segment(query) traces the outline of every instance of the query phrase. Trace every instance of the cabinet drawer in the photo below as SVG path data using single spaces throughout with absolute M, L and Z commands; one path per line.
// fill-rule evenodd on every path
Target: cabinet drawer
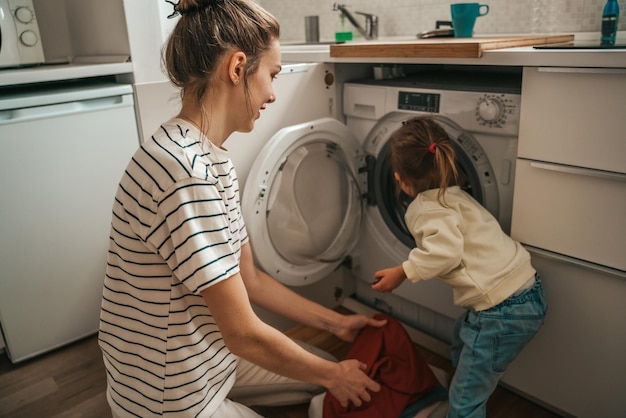
M 626 410 L 626 359 L 626 333 L 623 320 L 626 316 L 626 276 L 616 276 L 569 263 L 566 259 L 553 258 L 549 255 L 538 253 L 531 249 L 532 263 L 541 276 L 548 306 L 548 311 L 544 326 L 506 371 L 503 382 L 528 395 L 564 412 L 564 416 L 583 418 L 594 418 L 623 417 Z
M 512 236 L 523 243 L 573 257 L 621 270 L 626 270 L 626 175 L 518 159 L 516 169 L 515 194 L 513 208 Z
M 626 173 L 626 141 L 623 136 L 626 131 L 626 117 L 624 117 L 624 99 L 626 95 L 626 69 L 562 68 L 524 68 L 522 91 L 522 102 L 518 151 L 518 157 L 547 161 L 617 172 Z

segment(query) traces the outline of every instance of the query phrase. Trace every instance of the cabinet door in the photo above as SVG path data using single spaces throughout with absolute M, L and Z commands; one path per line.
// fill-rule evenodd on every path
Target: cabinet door
M 617 172 L 626 173 L 626 118 L 624 113 L 626 100 L 626 69 L 552 68 L 524 68 L 518 156 L 526 158 Z
M 512 229 L 512 236 L 523 243 L 621 270 L 626 270 L 626 174 L 621 174 L 541 162 L 517 159 Z
M 626 410 L 626 329 L 623 321 L 626 316 L 626 275 L 618 276 L 573 264 L 565 259 L 561 261 L 542 254 L 531 251 L 533 265 L 541 275 L 548 306 L 548 311 L 544 326 L 508 369 L 504 377 L 503 382 L 553 407 L 579 418 L 623 417 Z

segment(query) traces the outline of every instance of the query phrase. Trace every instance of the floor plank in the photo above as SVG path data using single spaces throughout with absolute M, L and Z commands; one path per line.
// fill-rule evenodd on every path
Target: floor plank
M 92 336 L 38 357 L 16 364 L 11 364 L 6 355 L 0 356 L 0 417 L 22 418 L 45 417 L 72 417 L 110 418 L 111 414 L 104 395 L 106 388 L 105 372 L 101 354 L 96 337 Z

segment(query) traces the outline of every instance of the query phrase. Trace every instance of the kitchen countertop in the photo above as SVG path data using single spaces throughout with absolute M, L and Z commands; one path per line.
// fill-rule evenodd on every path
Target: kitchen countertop
M 484 51 L 482 58 L 376 58 L 372 57 L 358 58 L 342 58 L 330 57 L 330 44 L 292 44 L 282 44 L 281 49 L 283 63 L 308 62 L 394 64 L 443 64 L 476 65 L 523 66 L 586 67 L 626 68 L 626 49 L 592 49 L 576 50 L 536 49 L 531 46 L 498 49 Z M 399 41 L 405 41 L 415 38 L 400 37 L 385 39 L 391 43 L 395 38 Z M 588 39 L 583 34 L 582 39 Z M 580 39 L 578 34 L 575 39 Z
M 385 58 L 395 58 L 399 57 L 414 58 L 481 58 L 485 51 L 528 46 L 572 43 L 575 38 L 574 34 L 545 34 L 539 35 L 530 34 L 526 35 L 490 35 L 476 36 L 469 38 L 439 37 L 424 39 L 411 39 L 403 41 L 394 41 L 376 40 L 356 42 L 348 42 L 330 45 L 330 56 L 340 58 L 378 57 Z

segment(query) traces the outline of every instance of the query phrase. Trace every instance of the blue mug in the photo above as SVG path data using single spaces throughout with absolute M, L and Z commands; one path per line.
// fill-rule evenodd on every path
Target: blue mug
M 472 37 L 475 23 L 478 17 L 487 15 L 489 11 L 489 6 L 485 4 L 473 3 L 456 3 L 451 5 L 451 15 L 454 32 L 454 37 L 465 38 Z

